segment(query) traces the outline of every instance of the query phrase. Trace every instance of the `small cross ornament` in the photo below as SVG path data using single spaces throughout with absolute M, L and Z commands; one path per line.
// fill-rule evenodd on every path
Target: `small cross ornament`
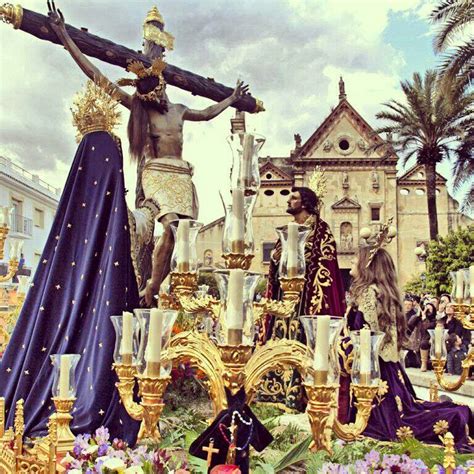
M 214 438 L 211 438 L 210 441 L 209 446 L 205 447 L 201 447 L 203 451 L 207 452 L 207 457 L 206 462 L 207 460 L 207 466 L 210 467 L 212 462 L 212 457 L 214 454 L 218 454 L 220 450 L 216 448 L 214 448 Z

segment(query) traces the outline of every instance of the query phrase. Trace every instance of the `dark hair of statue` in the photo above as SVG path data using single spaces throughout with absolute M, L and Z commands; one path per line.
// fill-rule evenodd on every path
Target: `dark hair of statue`
M 378 303 L 377 307 L 380 312 L 378 315 L 378 321 L 380 330 L 385 333 L 385 342 L 391 342 L 391 335 L 389 330 L 392 325 L 396 323 L 397 337 L 397 345 L 399 350 L 405 345 L 406 339 L 406 320 L 402 305 L 402 300 L 398 285 L 398 280 L 396 270 L 392 259 L 389 253 L 383 248 L 378 249 L 368 267 L 367 266 L 369 259 L 371 246 L 359 247 L 359 252 L 357 266 L 357 274 L 354 278 L 351 287 L 351 295 L 356 301 L 370 285 L 375 284 L 378 290 Z M 396 315 L 393 322 L 392 314 Z
M 148 111 L 153 109 L 162 114 L 168 112 L 168 105 L 165 98 L 160 99 L 160 101 L 147 101 L 141 100 L 137 95 L 133 95 L 131 110 L 127 128 L 130 147 L 130 153 L 133 160 L 138 160 L 143 156 L 145 148 L 149 141 L 150 127 Z M 140 93 L 145 94 L 155 89 L 159 82 L 157 77 L 150 76 L 139 80 L 137 83 L 137 89 Z
M 307 212 L 313 215 L 318 215 L 317 207 L 318 209 L 318 198 L 314 192 L 310 188 L 306 187 L 292 187 L 291 192 L 299 192 L 301 198 L 301 202 Z

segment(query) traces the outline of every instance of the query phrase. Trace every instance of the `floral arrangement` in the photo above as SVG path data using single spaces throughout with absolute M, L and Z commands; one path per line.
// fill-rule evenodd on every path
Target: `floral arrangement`
M 396 454 L 385 454 L 382 456 L 377 450 L 371 450 L 363 459 L 351 464 L 345 465 L 328 462 L 324 463 L 320 471 L 323 474 L 357 474 L 361 473 L 368 474 L 388 474 L 392 473 L 409 474 L 429 474 L 431 471 L 422 460 L 411 458 L 405 454 L 400 455 Z M 474 461 L 468 461 L 465 467 L 458 466 L 453 470 L 453 474 L 468 474 L 474 465 Z M 441 466 L 436 466 L 438 474 L 444 474 L 446 470 Z
M 176 459 L 164 449 L 154 449 L 153 447 L 141 446 L 131 449 L 124 441 L 117 439 L 110 441 L 110 436 L 107 428 L 99 427 L 93 436 L 89 434 L 78 435 L 75 440 L 73 451 L 63 459 L 62 463 L 68 474 L 97 474 L 101 473 L 136 474 L 189 474 L 185 462 Z

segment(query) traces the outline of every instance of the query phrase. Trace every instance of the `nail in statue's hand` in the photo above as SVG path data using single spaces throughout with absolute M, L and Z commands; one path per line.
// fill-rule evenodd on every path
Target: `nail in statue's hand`
M 63 14 L 60 10 L 56 8 L 54 0 L 50 2 L 49 0 L 47 1 L 48 9 L 48 14 L 49 22 L 51 26 L 54 31 L 65 29 L 65 23 Z

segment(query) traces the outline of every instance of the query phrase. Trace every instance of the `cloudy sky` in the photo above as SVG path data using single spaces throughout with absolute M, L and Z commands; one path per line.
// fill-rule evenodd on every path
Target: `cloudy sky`
M 157 5 L 165 20 L 165 29 L 175 36 L 175 50 L 166 55 L 169 63 L 232 86 L 239 77 L 248 82 L 253 95 L 263 100 L 267 111 L 257 115 L 247 115 L 247 128 L 268 137 L 262 155 L 288 156 L 296 131 L 305 140 L 329 113 L 331 106 L 337 104 L 339 75 L 344 77 L 348 99 L 372 125 L 376 125 L 375 115 L 383 101 L 401 97 L 399 81 L 437 65 L 432 50 L 432 36 L 427 18 L 434 2 L 428 0 L 211 0 L 160 0 Z M 2 24 L 0 28 L 0 101 L 0 154 L 10 157 L 54 186 L 63 186 L 76 149 L 75 136 L 69 109 L 74 95 L 86 82 L 85 77 L 64 49 Z M 217 191 L 227 179 L 231 158 L 227 140 L 233 108 L 208 123 L 189 123 L 185 124 L 184 157 L 195 165 L 195 179 L 201 204 L 200 221 L 207 223 L 222 214 Z M 126 2 L 108 1 L 69 2 L 57 1 L 68 23 L 132 48 L 141 49 L 143 19 L 154 2 L 135 0 Z M 203 109 L 212 102 L 169 87 L 170 100 Z M 93 60 L 110 79 L 116 80 L 124 76 L 124 70 Z M 22 0 L 23 7 L 46 14 L 46 1 Z M 132 191 L 135 185 L 135 172 L 126 155 L 126 185 Z M 125 129 L 128 113 L 123 108 L 123 123 L 118 132 L 127 150 Z M 448 177 L 449 165 L 440 169 Z

